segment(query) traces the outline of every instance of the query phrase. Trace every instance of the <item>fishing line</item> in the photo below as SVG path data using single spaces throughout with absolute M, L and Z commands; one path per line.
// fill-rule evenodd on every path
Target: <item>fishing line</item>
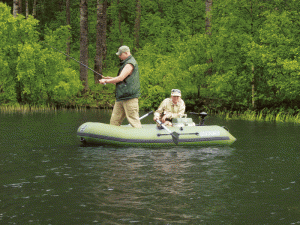
M 81 62 L 70 56 L 56 48 L 42 41 L 39 42 L 43 42 L 42 43 L 49 46 L 59 52 L 70 58 L 84 66 L 95 73 L 101 76 L 101 77 L 105 77 L 103 75 L 92 69 L 87 66 Z

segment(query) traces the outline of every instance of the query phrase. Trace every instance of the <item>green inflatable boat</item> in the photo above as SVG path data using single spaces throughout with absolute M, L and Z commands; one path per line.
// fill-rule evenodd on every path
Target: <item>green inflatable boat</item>
M 236 138 L 232 136 L 226 128 L 214 125 L 210 126 L 200 125 L 195 125 L 191 118 L 178 118 L 172 120 L 173 126 L 171 127 L 166 127 L 163 125 L 159 127 L 155 124 L 143 124 L 141 129 L 133 128 L 129 125 L 117 126 L 95 122 L 88 122 L 81 125 L 78 129 L 77 136 L 82 143 L 87 144 L 93 144 L 106 145 L 104 144 L 127 146 L 147 146 L 151 147 L 155 146 L 180 145 L 197 145 L 201 146 L 214 145 L 230 145 L 236 141 Z

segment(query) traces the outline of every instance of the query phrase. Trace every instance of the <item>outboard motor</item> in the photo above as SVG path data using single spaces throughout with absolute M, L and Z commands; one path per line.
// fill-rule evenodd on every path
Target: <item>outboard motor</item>
M 86 144 L 86 140 L 82 137 L 81 136 L 80 141 L 81 143 L 85 145 Z
M 202 112 L 199 114 L 201 118 L 200 126 L 204 126 L 205 117 L 208 115 L 206 112 Z
M 197 113 L 193 112 L 190 112 L 190 114 L 200 115 L 198 116 L 201 117 L 201 121 L 198 122 L 200 123 L 195 126 L 204 126 L 205 117 L 208 115 L 206 112 Z

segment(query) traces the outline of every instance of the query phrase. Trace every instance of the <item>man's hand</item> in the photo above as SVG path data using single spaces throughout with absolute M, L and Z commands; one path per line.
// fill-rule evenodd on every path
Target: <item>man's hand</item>
M 159 120 L 159 117 L 155 116 L 153 119 L 154 121 Z
M 106 83 L 106 79 L 101 79 L 100 78 L 99 83 L 105 85 Z
M 165 123 L 167 118 L 167 114 L 163 116 L 162 119 L 162 123 Z

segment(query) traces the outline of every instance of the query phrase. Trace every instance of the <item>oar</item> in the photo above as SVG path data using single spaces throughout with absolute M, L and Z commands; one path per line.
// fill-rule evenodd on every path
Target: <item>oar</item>
M 139 118 L 139 120 L 141 120 L 146 117 L 153 113 L 153 111 L 151 111 Z M 129 123 L 128 125 L 130 125 Z
M 151 111 L 139 118 L 139 120 L 141 120 L 146 117 L 153 113 L 153 111 Z
M 166 127 L 162 122 L 157 119 L 156 122 L 160 125 L 168 132 L 169 132 L 169 133 L 172 137 L 173 142 L 177 145 L 178 145 L 179 138 L 179 134 L 175 132 L 173 132 Z

